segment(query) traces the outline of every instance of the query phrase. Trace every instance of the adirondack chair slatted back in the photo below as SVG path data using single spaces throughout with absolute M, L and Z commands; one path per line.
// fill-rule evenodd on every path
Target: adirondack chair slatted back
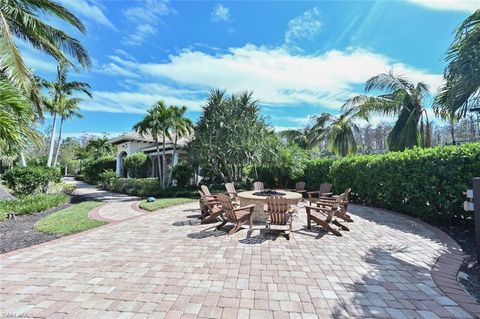
M 287 223 L 289 216 L 288 212 L 290 209 L 290 205 L 289 201 L 285 198 L 278 196 L 272 196 L 267 199 L 267 210 L 270 219 L 270 223 L 276 225 L 284 225 Z
M 331 190 L 332 185 L 328 183 L 323 183 L 320 185 L 319 192 L 322 193 L 329 193 Z
M 232 198 L 235 198 L 236 192 L 235 187 L 233 183 L 226 183 L 225 186 L 229 196 Z
M 264 186 L 263 182 L 259 181 L 255 181 L 257 182 L 254 182 L 253 186 L 255 191 L 260 191 L 264 190 Z
M 327 221 L 331 221 L 335 215 L 335 213 L 342 211 L 343 206 L 344 208 L 345 201 L 347 194 L 345 193 L 341 193 L 336 199 L 333 205 L 332 204 L 332 209 L 330 210 L 328 214 Z
M 295 185 L 295 190 L 297 191 L 301 191 L 305 190 L 306 183 L 304 182 L 297 182 Z
M 207 186 L 205 185 L 201 185 L 201 190 L 203 191 L 204 195 L 209 196 L 211 196 L 211 194 Z
M 225 214 L 225 217 L 230 221 L 237 221 L 237 217 L 234 213 L 234 207 L 230 198 L 230 197 L 227 196 L 223 194 L 218 194 L 217 199 L 222 207 Z

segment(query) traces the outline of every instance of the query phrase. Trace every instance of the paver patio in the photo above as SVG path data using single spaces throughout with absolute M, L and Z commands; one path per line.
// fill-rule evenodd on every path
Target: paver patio
M 69 318 L 314 318 L 345 317 L 424 318 L 471 318 L 469 314 L 437 287 L 430 271 L 444 248 L 436 234 L 424 225 L 398 215 L 359 206 L 351 205 L 354 221 L 342 238 L 327 234 L 318 229 L 306 231 L 305 211 L 301 209 L 294 222 L 294 230 L 290 241 L 259 229 L 250 232 L 243 230 L 232 236 L 227 236 L 224 231 L 214 231 L 214 225 L 200 225 L 194 215 L 198 214 L 197 203 L 190 203 L 148 214 L 109 225 L 87 232 L 1 256 L 1 314 L 25 314 L 32 317 Z

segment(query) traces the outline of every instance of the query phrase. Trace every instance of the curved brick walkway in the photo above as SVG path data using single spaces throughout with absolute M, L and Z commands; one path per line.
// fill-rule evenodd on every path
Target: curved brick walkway
M 197 204 L 191 203 L 151 213 L 44 244 L 1 256 L 1 312 L 48 318 L 196 318 L 330 318 L 334 317 L 429 318 L 468 318 L 472 317 L 459 305 L 463 302 L 448 297 L 437 285 L 431 275 L 432 266 L 443 268 L 444 273 L 455 273 L 458 269 L 447 269 L 436 261 L 449 248 L 444 246 L 442 235 L 436 229 L 400 215 L 353 205 L 354 223 L 350 224 L 351 230 L 342 237 L 335 237 L 317 230 L 308 232 L 305 228 L 304 211 L 300 211 L 294 222 L 294 232 L 290 241 L 257 228 L 250 232 L 243 230 L 232 236 L 226 236 L 224 231 L 214 231 L 213 225 L 200 225 L 194 215 L 198 214 Z

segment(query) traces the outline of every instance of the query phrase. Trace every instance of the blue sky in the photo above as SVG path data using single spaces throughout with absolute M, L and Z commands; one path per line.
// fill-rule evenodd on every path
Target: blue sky
M 130 130 L 156 100 L 162 99 L 170 104 L 185 105 L 189 108 L 188 117 L 197 120 L 209 88 L 225 89 L 232 93 L 242 90 L 252 90 L 262 106 L 262 112 L 276 129 L 304 126 L 310 116 L 326 111 L 336 114 L 345 99 L 362 92 L 363 83 L 373 75 L 391 70 L 415 81 L 426 81 L 434 92 L 441 83 L 445 52 L 452 40 L 454 28 L 480 5 L 480 0 L 463 1 L 459 0 L 351 1 L 243 1 L 221 2 L 213 1 L 111 0 L 61 0 L 63 4 L 81 18 L 88 28 L 88 35 L 84 37 L 67 27 L 67 31 L 80 38 L 89 51 L 94 61 L 94 67 L 71 77 L 89 83 L 92 87 L 93 98 L 84 100 L 81 105 L 83 118 L 68 121 L 65 125 L 66 134 L 109 132 L 113 135 Z M 21 43 L 27 64 L 41 76 L 52 79 L 55 75 L 55 62 Z M 372 120 L 374 124 L 388 119 L 378 117 Z M 52 20 L 52 24 L 64 28 L 62 24 Z

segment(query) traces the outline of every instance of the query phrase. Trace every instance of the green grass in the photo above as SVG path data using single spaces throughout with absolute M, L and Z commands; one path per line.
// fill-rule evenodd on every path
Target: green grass
M 11 200 L 4 200 L 0 201 L 0 221 L 5 220 L 8 212 L 12 212 L 17 215 L 21 215 L 30 214 L 46 210 L 68 202 L 70 198 L 68 195 L 60 194 L 46 194 L 42 193 L 42 194 L 31 195 Z
M 160 198 L 162 199 L 157 199 L 153 202 L 147 202 L 146 200 L 142 200 L 139 204 L 139 208 L 149 211 L 154 211 L 163 208 L 180 204 L 188 203 L 194 201 L 194 200 L 187 198 Z
M 106 222 L 94 220 L 89 217 L 89 211 L 103 203 L 96 201 L 86 201 L 81 203 L 74 205 L 45 217 L 37 222 L 34 226 L 35 230 L 48 234 L 61 235 L 68 235 L 80 232 L 106 224 Z

